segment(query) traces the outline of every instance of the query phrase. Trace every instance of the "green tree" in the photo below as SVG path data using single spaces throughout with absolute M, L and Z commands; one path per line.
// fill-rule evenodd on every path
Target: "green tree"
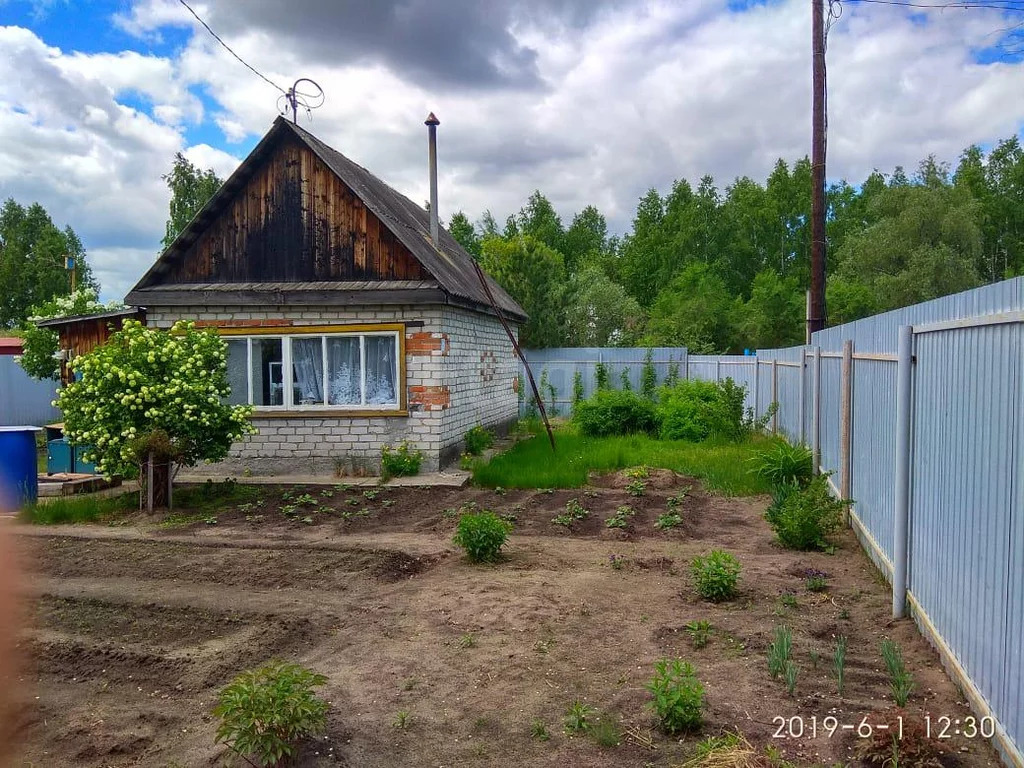
M 461 209 L 453 215 L 448 225 L 448 229 L 453 238 L 478 260 L 481 252 L 481 242 L 472 223 Z
M 665 214 L 664 202 L 657 190 L 651 188 L 641 199 L 638 205 L 631 232 L 623 241 L 617 271 L 624 288 L 644 307 L 650 306 L 664 282 L 665 275 L 666 251 L 665 235 L 663 225 Z
M 549 201 L 539 190 L 535 190 L 516 218 L 519 233 L 530 236 L 543 243 L 552 249 L 562 252 L 564 236 L 565 232 L 560 218 Z
M 482 268 L 519 302 L 530 318 L 520 331 L 520 343 L 526 348 L 542 348 L 561 345 L 565 337 L 564 325 L 566 292 L 566 278 L 564 260 L 561 254 L 533 237 L 526 235 L 510 239 L 490 237 L 483 240 L 480 259 Z
M 750 298 L 745 304 L 742 324 L 743 346 L 751 348 L 774 348 L 803 343 L 805 336 L 805 303 L 803 294 L 795 278 L 782 278 L 772 269 L 763 269 L 754 279 Z
M 850 236 L 835 256 L 838 263 L 836 274 L 842 281 L 866 285 L 877 298 L 879 312 L 889 310 L 975 287 L 982 282 L 977 267 L 983 249 L 983 237 L 979 221 L 979 206 L 969 192 L 949 185 L 944 179 L 940 168 L 925 160 L 915 183 L 892 183 L 872 201 L 870 214 L 875 221 L 858 234 Z
M 645 346 L 685 346 L 694 354 L 709 354 L 734 348 L 736 334 L 735 323 L 743 308 L 728 291 L 725 283 L 710 265 L 695 262 L 686 267 L 681 274 L 672 280 L 658 296 L 652 307 L 646 333 L 642 341 Z
M 634 341 L 642 329 L 643 313 L 637 301 L 626 293 L 624 288 L 610 279 L 596 266 L 586 265 L 570 279 L 566 315 L 566 343 L 571 346 L 627 346 Z
M 169 207 L 169 217 L 165 227 L 165 235 L 162 241 L 163 249 L 169 247 L 180 233 L 221 186 L 223 182 L 216 175 L 212 169 L 201 170 L 179 152 L 175 156 L 171 171 L 162 177 L 171 192 Z
M 589 205 L 575 215 L 570 226 L 565 232 L 561 240 L 561 250 L 565 259 L 567 270 L 573 274 L 582 263 L 599 263 L 607 250 L 607 224 L 603 215 L 593 205 Z
M 91 446 L 90 457 L 104 475 L 136 476 L 143 461 L 165 466 L 167 462 L 190 467 L 203 460 L 216 461 L 225 457 L 232 443 L 254 430 L 248 420 L 252 407 L 226 405 L 229 389 L 226 371 L 227 346 L 213 329 L 199 330 L 191 323 L 179 322 L 169 331 L 146 327 L 136 320 L 126 320 L 122 329 L 111 336 L 106 343 L 71 362 L 77 379 L 59 392 L 58 405 L 64 415 L 65 433 L 73 443 Z M 158 494 L 166 483 L 153 483 Z
M 45 209 L 38 202 L 25 207 L 9 198 L 0 209 L 0 284 L 5 288 L 0 294 L 0 328 L 13 328 L 23 323 L 30 313 L 30 308 L 71 293 L 71 277 L 65 266 L 65 256 L 74 258 L 77 287 L 98 289 L 81 242 L 70 226 L 61 230 L 54 223 Z

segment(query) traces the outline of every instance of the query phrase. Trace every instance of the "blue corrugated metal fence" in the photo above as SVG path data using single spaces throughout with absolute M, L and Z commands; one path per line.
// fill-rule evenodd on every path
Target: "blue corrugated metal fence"
M 42 425 L 60 420 L 60 412 L 50 404 L 56 398 L 57 381 L 38 381 L 30 378 L 12 356 L 0 356 L 0 426 L 29 425 Z

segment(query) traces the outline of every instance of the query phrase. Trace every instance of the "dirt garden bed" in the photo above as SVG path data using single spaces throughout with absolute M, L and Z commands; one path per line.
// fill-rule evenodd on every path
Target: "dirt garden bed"
M 638 496 L 634 478 L 620 472 L 575 491 L 458 489 L 259 488 L 215 509 L 177 510 L 170 523 L 131 517 L 122 525 L 19 529 L 30 572 L 34 620 L 22 643 L 32 661 L 23 679 L 20 724 L 24 765 L 115 766 L 193 766 L 230 764 L 225 748 L 213 744 L 215 725 L 210 712 L 217 690 L 239 671 L 275 657 L 298 661 L 329 676 L 322 694 L 332 703 L 327 736 L 304 745 L 298 764 L 306 766 L 510 765 L 553 766 L 674 766 L 687 761 L 701 738 L 737 728 L 759 749 L 771 745 L 796 764 L 853 763 L 857 737 L 849 729 L 818 738 L 775 739 L 776 717 L 826 718 L 854 724 L 893 705 L 879 649 L 883 636 L 898 640 L 916 684 L 904 717 L 966 717 L 970 711 L 911 622 L 890 622 L 888 590 L 847 530 L 833 555 L 779 549 L 763 519 L 764 498 L 726 498 L 706 494 L 696 480 L 654 471 Z M 698 733 L 672 739 L 656 731 L 645 688 L 657 659 L 678 656 L 692 663 L 708 694 L 706 726 Z M 459 510 L 474 505 L 503 514 L 516 525 L 504 562 L 473 567 L 450 545 Z M 721 605 L 703 602 L 692 589 L 687 564 L 714 547 L 734 553 L 743 566 L 739 598 Z M 564 712 L 577 698 L 620 719 L 623 735 L 619 746 L 599 746 L 594 739 L 564 734 Z M 795 697 L 767 674 L 765 651 L 780 623 L 793 629 L 793 658 L 799 668 Z M 942 742 L 944 766 L 997 765 L 988 744 L 959 737 Z M 846 690 L 838 696 L 830 659 L 837 635 L 848 637 Z M 700 619 L 712 624 L 709 644 L 697 650 L 684 626 Z M 574 498 L 590 515 L 568 527 L 551 523 Z M 624 504 L 633 508 L 625 529 L 609 529 L 604 522 Z M 811 571 L 827 573 L 827 591 L 808 592 L 805 578 Z M 654 526 L 671 506 L 682 522 L 667 531 Z M 543 742 L 531 734 L 535 719 L 544 724 L 551 738 Z

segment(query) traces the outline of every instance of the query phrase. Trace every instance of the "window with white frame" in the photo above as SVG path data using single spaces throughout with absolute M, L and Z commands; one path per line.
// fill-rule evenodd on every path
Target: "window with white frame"
M 229 402 L 233 404 L 251 404 L 261 409 L 299 410 L 309 408 L 391 410 L 400 408 L 400 334 L 394 330 L 377 332 L 236 336 L 226 337 L 228 378 L 231 389 Z

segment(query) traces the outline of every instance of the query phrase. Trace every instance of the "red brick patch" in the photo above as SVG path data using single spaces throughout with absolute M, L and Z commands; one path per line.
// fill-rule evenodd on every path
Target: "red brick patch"
M 443 333 L 417 332 L 406 335 L 406 354 L 412 356 L 430 356 L 438 351 L 441 356 L 448 356 L 450 346 L 448 335 Z
M 450 405 L 450 389 L 446 386 L 432 386 L 414 385 L 409 387 L 409 403 L 423 406 L 424 410 L 436 411 L 447 409 Z

